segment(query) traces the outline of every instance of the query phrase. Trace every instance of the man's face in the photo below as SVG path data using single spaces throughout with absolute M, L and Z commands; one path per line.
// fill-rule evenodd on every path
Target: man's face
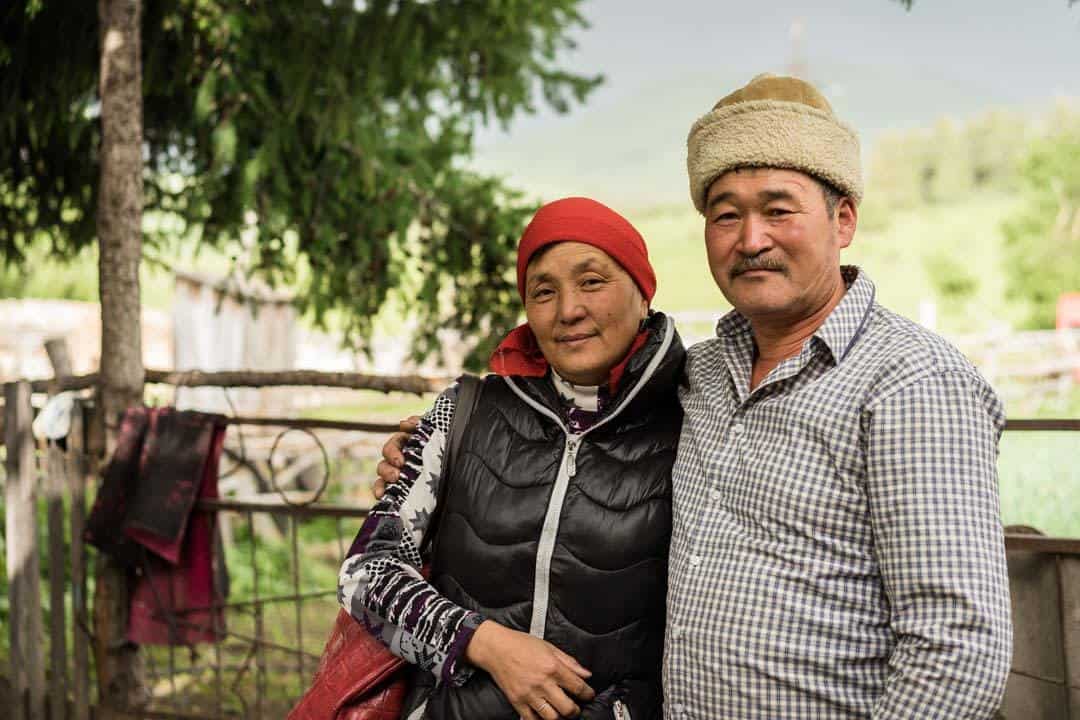
M 622 360 L 636 336 L 641 319 L 646 316 L 648 305 L 631 276 L 608 254 L 588 244 L 568 241 L 549 246 L 531 260 L 526 271 L 525 303 L 527 320 L 547 361 L 565 380 L 582 385 L 598 385 L 606 380 L 611 369 Z
M 748 168 L 726 172 L 712 183 L 706 197 L 705 241 L 710 268 L 715 281 L 729 302 L 748 319 L 796 322 L 811 315 L 827 303 L 841 281 L 839 266 L 839 251 L 850 244 L 855 230 L 858 212 L 850 199 L 842 199 L 830 215 L 822 188 L 815 179 L 798 171 L 768 168 Z

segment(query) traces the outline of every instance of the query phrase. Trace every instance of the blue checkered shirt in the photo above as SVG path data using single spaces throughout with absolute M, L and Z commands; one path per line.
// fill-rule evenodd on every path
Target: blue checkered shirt
M 874 303 L 874 284 L 856 268 L 844 267 L 847 294 L 797 356 L 782 361 L 752 393 L 749 388 L 755 346 L 748 321 L 733 311 L 718 322 L 717 337 L 690 348 L 687 364 L 688 386 L 680 392 L 686 414 L 673 476 L 674 516 L 664 671 L 665 717 L 682 719 L 967 718 L 991 718 L 1000 701 L 1012 656 L 1010 606 L 996 476 L 997 443 L 1004 424 L 1003 409 L 993 390 L 963 356 L 943 339 Z

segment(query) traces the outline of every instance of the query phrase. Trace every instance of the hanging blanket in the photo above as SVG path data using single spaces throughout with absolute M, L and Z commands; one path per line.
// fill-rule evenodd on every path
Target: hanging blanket
M 133 581 L 127 638 L 138 643 L 189 645 L 198 642 L 213 642 L 224 636 L 223 603 L 227 593 L 223 559 L 213 514 L 193 511 L 197 500 L 217 498 L 218 464 L 224 442 L 225 424 L 221 416 L 164 408 L 135 407 L 126 411 L 115 451 L 87 523 L 87 540 L 114 557 L 132 572 Z

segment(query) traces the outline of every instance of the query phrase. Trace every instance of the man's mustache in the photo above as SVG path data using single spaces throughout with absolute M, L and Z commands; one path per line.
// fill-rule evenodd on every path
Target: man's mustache
M 736 262 L 729 272 L 729 276 L 733 279 L 742 274 L 751 271 L 758 270 L 777 271 L 786 274 L 787 270 L 786 266 L 780 261 L 768 256 L 760 256 L 745 257 Z

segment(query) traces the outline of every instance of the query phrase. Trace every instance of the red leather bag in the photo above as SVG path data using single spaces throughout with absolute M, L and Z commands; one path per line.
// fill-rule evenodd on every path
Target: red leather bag
M 400 720 L 408 687 L 405 662 L 393 654 L 360 623 L 341 608 L 326 644 L 311 686 L 290 713 L 287 720 Z M 451 468 L 466 427 L 477 403 L 480 381 L 474 376 L 465 375 L 459 378 L 458 398 L 448 435 L 443 467 Z M 436 534 L 447 482 L 440 486 L 440 496 L 421 547 L 422 553 Z M 430 569 L 426 564 L 422 572 L 426 578 Z
M 399 720 L 407 688 L 404 661 L 393 654 L 346 611 L 341 609 L 323 652 L 311 686 L 288 716 L 288 720 Z

